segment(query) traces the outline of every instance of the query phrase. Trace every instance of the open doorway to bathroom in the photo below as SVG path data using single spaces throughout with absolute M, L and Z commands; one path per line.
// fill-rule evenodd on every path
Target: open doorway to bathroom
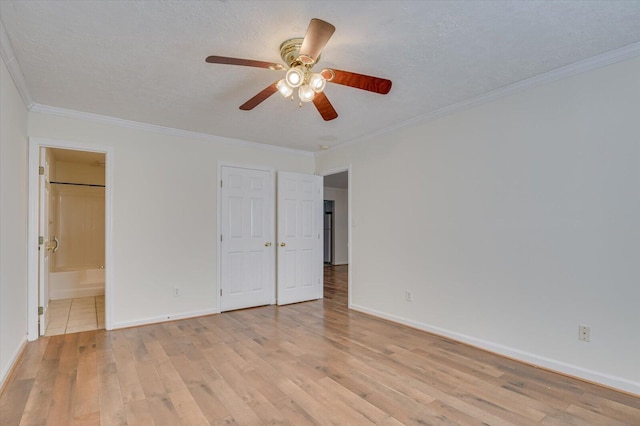
M 43 311 L 40 317 L 40 335 L 58 335 L 105 328 L 105 192 L 106 182 L 105 175 L 106 155 L 102 153 L 43 147 L 40 151 L 40 171 L 41 175 L 39 221 L 43 243 L 40 247 L 39 254 L 40 305 Z

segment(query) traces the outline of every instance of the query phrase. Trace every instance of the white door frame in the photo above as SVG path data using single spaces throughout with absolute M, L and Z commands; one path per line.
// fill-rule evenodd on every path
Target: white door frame
M 48 320 L 49 312 L 48 308 L 49 286 L 49 277 L 51 261 L 52 260 L 49 245 L 51 244 L 49 220 L 51 213 L 51 190 L 50 177 L 49 173 L 50 169 L 46 149 L 40 149 L 39 162 L 39 166 L 44 169 L 44 174 L 39 176 L 39 218 L 38 231 L 39 237 L 44 237 L 43 244 L 39 245 L 38 255 L 39 261 L 38 265 L 39 293 L 39 306 L 43 306 L 44 310 L 43 315 L 39 315 L 39 335 L 44 336 L 48 325 Z
M 216 300 L 216 313 L 221 313 L 221 302 L 220 293 L 222 281 L 222 276 L 221 272 L 222 266 L 222 248 L 221 244 L 222 226 L 222 216 L 221 212 L 222 202 L 222 192 L 220 189 L 220 184 L 222 177 L 222 167 L 233 167 L 254 170 L 267 171 L 270 175 L 270 195 L 273 201 L 271 208 L 272 221 L 271 222 L 271 232 L 274 249 L 270 251 L 270 261 L 273 266 L 272 271 L 272 285 L 270 303 L 272 305 L 276 303 L 276 280 L 275 253 L 276 229 L 275 225 L 276 221 L 276 195 L 275 191 L 276 179 L 275 169 L 270 167 L 240 163 L 236 163 L 223 161 L 218 161 L 217 170 L 216 190 L 217 194 L 217 265 L 217 281 L 215 290 Z
M 110 331 L 112 327 L 111 279 L 113 268 L 113 252 L 112 245 L 113 217 L 112 210 L 113 188 L 113 169 L 114 151 L 113 147 L 76 142 L 64 141 L 34 137 L 29 137 L 28 168 L 28 229 L 27 238 L 28 260 L 27 287 L 28 316 L 27 321 L 27 340 L 33 341 L 38 339 L 38 284 L 38 216 L 40 204 L 38 189 L 39 179 L 38 173 L 40 148 L 57 148 L 104 153 L 105 157 L 105 283 L 105 328 Z
M 317 172 L 316 174 L 320 176 L 325 176 L 347 171 L 348 175 L 348 189 L 347 187 L 348 195 L 348 308 L 352 309 L 352 292 L 351 288 L 352 284 L 352 273 L 353 269 L 352 260 L 352 175 L 351 164 L 336 167 Z

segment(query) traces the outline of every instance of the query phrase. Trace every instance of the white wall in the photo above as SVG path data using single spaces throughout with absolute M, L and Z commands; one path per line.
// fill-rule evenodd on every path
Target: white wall
M 640 394 L 640 341 L 638 337 L 640 294 L 640 58 L 635 58 L 522 92 L 432 121 L 317 154 L 316 171 L 351 163 L 352 234 L 352 307 L 477 345 L 506 355 Z M 578 341 L 578 324 L 591 326 L 591 343 Z M 405 302 L 405 289 L 413 292 L 413 302 Z
M 334 265 L 343 265 L 349 263 L 348 254 L 348 190 L 339 188 L 330 188 L 324 187 L 324 200 L 334 200 L 334 211 L 333 215 L 334 221 Z
M 313 156 L 223 143 L 213 138 L 209 140 L 163 134 L 150 131 L 49 114 L 31 112 L 29 118 L 29 136 L 113 147 L 113 252 L 111 285 L 112 323 L 114 328 L 166 319 L 215 312 L 217 304 L 216 286 L 218 274 L 217 258 L 217 170 L 219 161 L 271 167 L 277 170 L 313 173 Z M 181 297 L 173 297 L 173 286 L 181 286 Z
M 5 380 L 13 363 L 26 342 L 27 324 L 27 259 L 26 254 L 27 212 L 26 180 L 27 176 L 27 127 L 28 115 L 24 104 L 2 59 L 0 59 L 0 134 L 0 387 Z

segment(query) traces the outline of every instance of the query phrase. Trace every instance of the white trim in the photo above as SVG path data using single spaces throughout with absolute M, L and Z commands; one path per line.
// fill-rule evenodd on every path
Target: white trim
M 349 165 L 340 166 L 317 172 L 318 175 L 323 176 L 344 172 L 348 172 L 348 185 L 347 189 L 348 203 L 347 210 L 348 208 L 348 237 L 348 278 L 347 276 L 348 284 L 348 308 L 352 310 L 352 284 L 353 280 L 352 275 L 353 268 L 352 243 L 352 197 L 352 167 L 350 163 Z M 345 190 L 340 188 L 331 188 L 334 189 Z
M 444 116 L 503 98 L 516 93 L 580 74 L 640 56 L 640 42 L 620 48 L 571 64 L 508 85 L 436 110 L 396 124 L 386 128 L 340 144 L 335 145 L 329 149 L 348 146 L 373 139 L 411 126 L 428 123 Z M 313 154 L 317 155 L 325 151 L 317 151 Z
M 350 169 L 350 165 L 345 165 L 343 166 L 333 167 L 333 168 L 321 171 L 316 173 L 317 175 L 324 176 L 340 173 L 347 171 Z
M 0 390 L 2 390 L 8 378 L 9 374 L 16 364 L 26 347 L 27 343 L 27 336 L 24 336 L 21 341 L 16 351 L 11 356 L 6 368 L 1 372 L 0 377 Z
M 154 324 L 177 320 L 193 318 L 217 314 L 220 312 L 210 309 L 201 310 L 188 312 L 169 314 L 128 321 L 117 322 L 113 323 L 113 329 L 118 329 L 138 326 Z
M 0 18 L 0 55 L 3 59 L 17 89 L 20 94 L 25 105 L 28 111 L 34 104 L 34 101 L 28 88 L 24 75 L 18 62 L 15 56 L 15 54 L 2 20 Z
M 254 142 L 247 141 L 185 130 L 129 120 L 97 114 L 78 111 L 35 103 L 29 109 L 30 112 L 47 114 L 88 121 L 151 132 L 173 136 L 204 140 L 212 142 L 276 152 L 285 153 L 307 157 L 312 157 L 314 154 L 312 152 Z
M 221 189 L 220 191 L 221 171 L 221 167 L 229 167 L 265 171 L 269 172 L 270 176 L 271 188 L 270 193 L 272 201 L 271 214 L 272 214 L 271 229 L 272 241 L 270 257 L 270 261 L 273 267 L 272 272 L 272 280 L 273 286 L 270 304 L 273 305 L 277 303 L 277 284 L 275 248 L 276 234 L 276 206 L 277 202 L 276 197 L 276 173 L 275 169 L 271 167 L 254 165 L 243 163 L 236 163 L 219 160 L 217 167 L 217 179 L 216 183 L 217 201 L 217 234 L 216 238 L 217 242 L 217 270 L 216 295 L 216 313 L 221 313 L 221 303 L 220 294 L 221 284 L 222 254 L 221 237 L 222 233 L 221 212 Z
M 640 382 L 636 382 L 623 378 L 591 370 L 510 347 L 458 333 L 395 315 L 368 308 L 360 305 L 350 305 L 351 309 L 414 328 L 461 342 L 497 354 L 577 378 L 600 384 L 640 396 Z
M 111 278 L 114 270 L 112 237 L 113 233 L 113 177 L 114 147 L 32 137 L 29 137 L 28 168 L 28 236 L 27 246 L 28 250 L 27 297 L 28 308 L 27 330 L 27 337 L 29 341 L 35 341 L 38 337 L 38 217 L 39 202 L 38 189 L 38 180 L 39 152 L 41 147 L 52 148 L 58 148 L 105 153 L 105 169 L 105 328 L 111 331 L 113 306 Z

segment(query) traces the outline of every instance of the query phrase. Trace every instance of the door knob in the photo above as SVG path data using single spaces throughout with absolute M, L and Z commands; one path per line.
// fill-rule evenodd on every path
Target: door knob
M 264 245 L 265 247 L 269 247 L 271 246 L 271 242 L 265 242 Z
M 285 247 L 286 245 L 286 243 L 285 242 L 281 242 L 280 245 L 281 247 Z

